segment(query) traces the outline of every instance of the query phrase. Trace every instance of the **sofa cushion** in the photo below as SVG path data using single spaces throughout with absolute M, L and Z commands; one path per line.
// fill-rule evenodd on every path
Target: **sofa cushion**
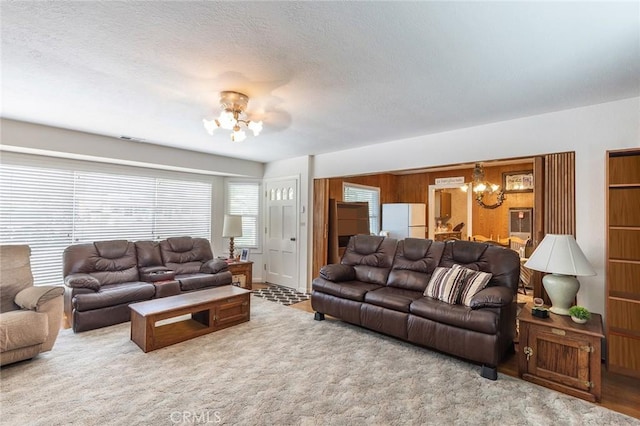
M 0 245 L 0 269 L 2 272 L 2 289 L 0 292 L 0 312 L 7 312 L 20 309 L 14 302 L 15 297 L 20 291 L 33 285 L 33 278 L 30 265 L 30 255 L 31 251 L 29 245 Z
M 492 273 L 492 277 L 487 286 L 501 286 L 510 287 L 515 294 L 517 291 L 520 273 L 520 263 L 518 253 L 510 249 L 498 246 L 481 243 L 458 240 L 447 242 L 439 266 L 450 267 L 456 264 L 475 270 Z
M 362 235 L 356 235 L 351 237 L 341 261 L 342 264 L 354 266 L 357 281 L 381 285 L 386 285 L 387 280 L 393 261 L 397 244 L 397 240 L 380 236 Z
M 160 243 L 156 241 L 138 241 L 134 243 L 136 248 L 137 254 L 137 263 L 139 268 L 148 267 L 158 266 L 162 266 L 163 262 L 160 247 Z
M 312 283 L 313 290 L 339 297 L 356 301 L 364 301 L 364 297 L 367 292 L 381 288 L 382 286 L 374 284 L 357 281 L 347 281 L 338 283 L 320 278 L 315 278 Z
M 426 296 L 443 301 L 450 304 L 456 303 L 463 283 L 467 273 L 464 268 L 455 268 L 437 267 L 433 273 L 427 287 L 424 292 L 424 296 Z
M 78 294 L 73 297 L 73 307 L 78 311 L 86 311 L 123 304 L 147 300 L 151 299 L 155 293 L 155 288 L 153 284 L 144 282 L 131 282 L 127 283 L 113 284 L 102 286 L 99 292 Z
M 471 302 L 474 295 L 485 288 L 492 276 L 491 273 L 476 271 L 462 267 L 458 265 L 454 265 L 452 269 L 456 268 L 465 269 L 465 277 L 460 288 L 459 294 L 457 302 L 465 305 L 466 306 L 471 306 Z
M 27 310 L 17 310 L 0 314 L 0 352 L 4 352 L 34 345 L 40 345 L 45 342 L 48 334 L 48 318 L 46 314 L 36 312 Z
M 407 238 L 399 242 L 391 271 L 387 283 L 388 286 L 423 292 L 430 280 L 433 272 L 440 261 L 445 246 L 443 242 L 437 242 L 425 239 Z
M 364 302 L 401 312 L 409 312 L 409 305 L 415 300 L 422 297 L 422 292 L 402 289 L 391 287 L 384 287 L 365 293 Z
M 179 237 L 174 238 L 169 238 L 160 242 L 160 247 L 164 265 L 176 272 L 176 275 L 195 274 L 200 273 L 202 264 L 214 258 L 209 241 L 203 238 Z
M 190 291 L 208 287 L 218 286 L 231 284 L 232 280 L 232 276 L 231 272 L 227 271 L 217 274 L 199 273 L 184 275 L 176 275 L 175 279 L 180 282 L 180 287 L 182 291 Z
M 101 285 L 106 285 L 133 282 L 138 281 L 139 277 L 137 266 L 136 249 L 134 243 L 123 240 L 113 240 L 111 241 L 100 241 L 89 244 L 78 244 L 67 247 L 63 253 L 63 276 L 79 273 L 89 274 L 98 280 Z
M 423 297 L 411 303 L 410 308 L 410 313 L 430 320 L 450 325 L 464 329 L 472 330 L 488 334 L 496 334 L 499 329 L 498 322 L 499 316 L 496 311 L 489 309 L 474 310 L 467 306 L 450 304 L 428 297 Z

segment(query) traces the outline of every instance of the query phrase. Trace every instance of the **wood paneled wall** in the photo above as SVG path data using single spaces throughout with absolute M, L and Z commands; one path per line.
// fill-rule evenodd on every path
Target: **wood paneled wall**
M 575 152 L 568 152 L 566 153 L 549 154 L 545 156 L 545 174 L 546 178 L 545 183 L 545 211 L 544 226 L 545 234 L 570 234 L 575 237 L 576 222 L 575 215 Z
M 343 183 L 350 183 L 380 188 L 381 204 L 399 202 L 396 187 L 396 176 L 389 174 L 379 174 L 376 175 L 348 177 L 332 178 L 328 179 L 329 183 L 329 198 L 332 198 L 338 201 L 343 201 Z
M 484 235 L 488 237 L 492 235 L 494 239 L 508 237 L 509 233 L 509 208 L 534 208 L 534 192 L 523 192 L 521 193 L 507 193 L 504 201 L 502 205 L 495 209 L 486 209 L 480 206 L 474 201 L 472 217 L 473 217 L 473 234 L 477 234 Z M 486 181 L 503 185 L 502 179 L 503 173 L 533 170 L 533 163 L 527 163 L 525 164 L 517 164 L 495 167 L 484 167 Z M 491 204 L 496 201 L 489 198 L 486 204 Z M 471 180 L 471 171 L 467 179 Z
M 381 189 L 381 203 L 421 203 L 428 204 L 428 185 L 434 185 L 437 178 L 464 176 L 466 181 L 470 181 L 473 168 L 469 169 L 419 173 L 402 175 L 383 174 L 364 176 L 332 178 L 328 179 L 329 191 L 328 197 L 343 201 L 343 182 L 376 187 Z M 473 233 L 504 238 L 508 236 L 509 228 L 509 208 L 534 208 L 534 196 L 532 191 L 526 193 L 508 193 L 502 206 L 495 209 L 485 209 L 474 203 L 472 211 L 473 223 Z M 485 167 L 485 174 L 488 181 L 502 185 L 502 173 L 534 169 L 531 161 L 527 163 L 493 167 Z M 455 226 L 460 221 L 456 219 L 456 223 L 451 224 Z M 457 208 L 466 209 L 466 205 Z M 452 206 L 453 210 L 457 206 Z

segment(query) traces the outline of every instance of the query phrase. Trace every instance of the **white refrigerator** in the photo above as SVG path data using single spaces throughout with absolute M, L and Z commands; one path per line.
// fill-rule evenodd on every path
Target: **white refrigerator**
M 426 204 L 412 203 L 395 203 L 391 204 L 382 204 L 382 231 L 388 232 L 388 236 L 396 239 L 413 238 L 426 238 L 426 233 L 427 229 L 426 222 Z

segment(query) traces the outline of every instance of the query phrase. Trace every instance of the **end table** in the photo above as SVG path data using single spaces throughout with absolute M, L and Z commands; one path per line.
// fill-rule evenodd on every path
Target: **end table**
M 240 287 L 252 290 L 252 269 L 253 261 L 228 261 L 229 271 L 234 275 L 244 275 L 245 279 L 245 285 Z
M 601 339 L 603 338 L 602 319 L 599 314 L 591 314 L 591 319 L 585 324 L 578 324 L 572 321 L 570 317 L 549 313 L 549 318 L 539 318 L 531 315 L 531 305 L 525 305 L 519 315 L 519 331 L 518 369 L 520 377 L 531 382 L 593 402 L 599 401 L 601 396 Z

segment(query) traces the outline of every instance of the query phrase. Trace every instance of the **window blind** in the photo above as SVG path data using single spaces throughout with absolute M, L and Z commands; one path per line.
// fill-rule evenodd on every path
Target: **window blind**
M 377 235 L 380 230 L 380 189 L 376 187 L 372 187 L 360 185 L 343 183 L 343 200 L 349 202 L 368 202 L 370 231 L 373 234 Z
M 184 236 L 201 237 L 209 239 L 211 234 L 211 206 L 212 188 L 211 184 L 202 182 L 157 179 L 157 193 L 154 236 L 159 239 L 165 239 L 171 237 Z
M 62 279 L 62 252 L 72 242 L 73 226 L 73 191 L 74 173 L 69 171 L 41 168 L 30 168 L 2 164 L 0 168 L 0 244 L 28 244 L 31 249 L 31 264 L 35 284 L 60 284 Z
M 226 181 L 226 214 L 242 215 L 242 226 L 243 236 L 234 238 L 234 242 L 236 247 L 256 249 L 260 247 L 259 219 L 260 201 L 260 193 L 261 187 L 259 182 L 237 181 Z
M 116 239 L 136 240 L 157 239 L 185 235 L 210 239 L 212 183 L 207 182 L 161 178 L 157 177 L 60 169 L 3 163 L 0 168 L 0 244 L 29 244 L 32 252 L 31 261 L 35 284 L 60 284 L 62 277 L 62 253 L 70 244 Z

